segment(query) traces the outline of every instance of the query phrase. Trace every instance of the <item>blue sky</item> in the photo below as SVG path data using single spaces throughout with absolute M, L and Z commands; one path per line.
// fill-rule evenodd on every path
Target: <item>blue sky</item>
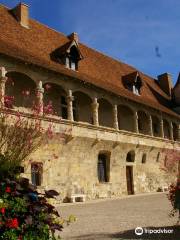
M 176 82 L 180 68 L 180 32 L 179 28 L 180 24 L 180 0 L 50 0 L 24 0 L 30 7 L 30 13 L 31 17 L 63 33 L 68 34 L 75 32 L 79 33 L 80 41 L 95 49 L 115 58 L 134 66 L 138 69 L 151 76 L 155 77 L 160 74 L 166 72 L 172 73 L 173 81 Z M 16 0 L 0 0 L 1 3 L 9 7 L 13 7 L 20 1 Z

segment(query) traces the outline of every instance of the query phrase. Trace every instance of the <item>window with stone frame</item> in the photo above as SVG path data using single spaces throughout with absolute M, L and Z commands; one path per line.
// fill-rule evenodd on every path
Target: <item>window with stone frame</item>
M 109 160 L 109 156 L 105 154 L 99 154 L 98 157 L 98 164 L 97 168 L 98 174 L 98 179 L 100 183 L 107 182 L 109 182 L 110 167 L 109 164 L 110 164 Z
M 158 152 L 156 160 L 156 162 L 159 162 L 160 158 L 160 152 Z
M 132 151 L 129 151 L 127 154 L 126 158 L 126 162 L 134 162 L 135 160 L 135 153 L 132 149 Z
M 164 167 L 167 167 L 167 154 L 164 159 Z
M 41 186 L 42 184 L 42 180 L 43 168 L 43 164 L 41 163 L 33 162 L 35 163 L 31 163 L 31 181 L 33 185 L 37 186 Z
M 142 164 L 145 164 L 146 162 L 147 157 L 146 153 L 143 153 L 142 158 Z

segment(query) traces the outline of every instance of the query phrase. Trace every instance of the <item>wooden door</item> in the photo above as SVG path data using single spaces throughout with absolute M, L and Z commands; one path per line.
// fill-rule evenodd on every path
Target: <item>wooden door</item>
M 129 195 L 134 194 L 134 190 L 133 177 L 133 166 L 126 166 L 126 173 L 127 187 L 127 191 Z

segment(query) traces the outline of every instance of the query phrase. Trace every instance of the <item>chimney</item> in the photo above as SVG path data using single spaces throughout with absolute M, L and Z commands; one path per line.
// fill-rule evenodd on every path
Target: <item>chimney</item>
M 24 28 L 29 28 L 29 9 L 28 5 L 27 5 L 23 3 L 19 3 L 16 7 L 12 9 L 12 11 L 17 20 L 20 22 L 21 26 L 26 27 Z
M 172 82 L 171 75 L 169 73 L 165 73 L 158 76 L 158 81 L 161 88 L 164 92 L 170 96 L 171 96 L 172 88 L 173 87 Z
M 67 37 L 72 41 L 75 40 L 78 45 L 79 39 L 78 34 L 74 32 L 72 33 Z

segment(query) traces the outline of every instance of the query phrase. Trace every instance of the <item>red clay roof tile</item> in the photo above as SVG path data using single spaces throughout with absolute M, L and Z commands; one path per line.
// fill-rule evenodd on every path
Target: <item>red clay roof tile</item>
M 95 50 L 88 47 L 83 44 L 79 43 L 79 48 L 84 58 L 79 63 L 78 71 L 75 71 L 68 69 L 64 66 L 52 60 L 50 56 L 53 51 L 69 43 L 69 38 L 62 34 L 34 20 L 30 19 L 30 28 L 28 29 L 21 26 L 6 7 L 0 5 L 0 26 L 1 30 L 0 34 L 0 53 L 46 68 L 53 71 L 61 73 L 92 84 L 109 91 L 137 102 L 142 103 L 172 115 L 179 116 L 170 109 L 171 102 L 168 95 L 161 90 L 156 80 L 140 72 L 133 67 L 109 57 Z M 122 77 L 136 71 L 139 72 L 143 81 L 143 85 L 141 93 L 141 96 L 137 96 L 125 88 L 122 82 Z

